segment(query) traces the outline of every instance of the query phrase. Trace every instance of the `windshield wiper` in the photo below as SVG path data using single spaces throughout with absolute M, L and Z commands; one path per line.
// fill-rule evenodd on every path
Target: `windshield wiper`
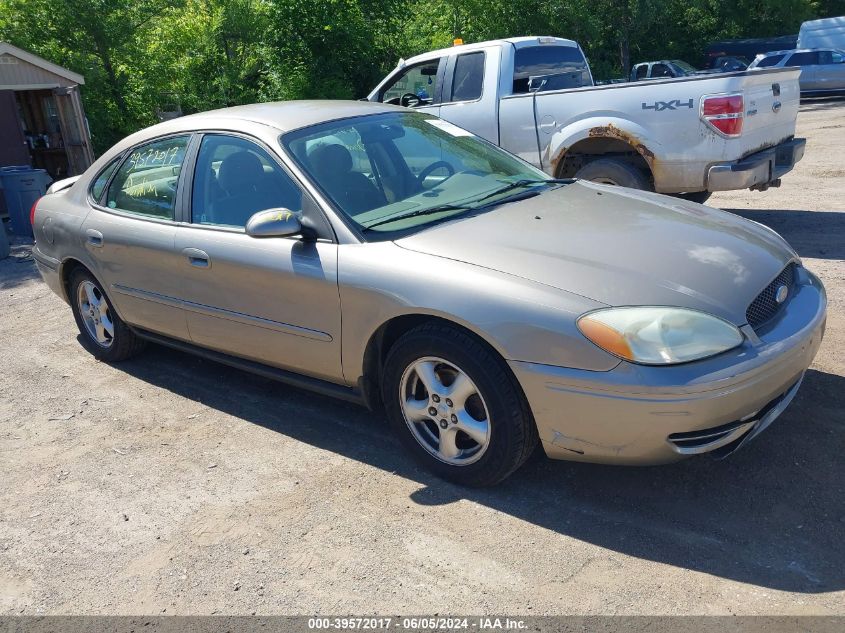
M 569 184 L 573 182 L 573 179 L 521 179 L 510 183 L 493 191 L 478 199 L 477 198 L 477 203 L 505 193 L 509 191 L 526 187 L 535 184 Z
M 396 221 L 453 210 L 458 211 L 467 211 L 475 209 L 476 207 L 467 205 L 444 204 L 442 205 L 416 210 L 405 214 L 401 214 L 379 220 L 371 224 L 364 226 L 364 230 L 368 230 L 378 226 Z
M 366 231 L 381 225 L 401 220 L 453 210 L 458 211 L 474 211 L 491 206 L 491 204 L 477 204 L 491 198 L 515 189 L 523 188 L 535 184 L 571 184 L 573 179 L 522 179 L 508 184 L 474 201 L 476 204 L 447 204 L 416 210 L 405 214 L 401 214 L 379 220 L 362 228 Z

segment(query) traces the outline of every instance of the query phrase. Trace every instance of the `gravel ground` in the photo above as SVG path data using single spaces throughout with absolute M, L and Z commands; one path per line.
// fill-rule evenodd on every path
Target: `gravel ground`
M 845 171 L 840 163 L 845 142 L 845 102 L 803 105 L 798 133 L 808 137 L 807 156 L 777 190 L 714 195 L 711 203 L 774 227 L 796 246 L 807 266 L 822 276 L 831 299 L 827 337 L 796 401 L 768 431 L 744 450 L 722 463 L 702 458 L 667 467 L 631 469 L 547 461 L 539 455 L 511 479 L 493 490 L 466 490 L 439 481 L 410 463 L 378 415 L 156 346 L 137 359 L 114 366 L 97 363 L 80 347 L 70 310 L 41 283 L 23 243 L 0 266 L 0 614 L 337 614 L 341 613 L 686 614 L 845 614 L 845 356 Z

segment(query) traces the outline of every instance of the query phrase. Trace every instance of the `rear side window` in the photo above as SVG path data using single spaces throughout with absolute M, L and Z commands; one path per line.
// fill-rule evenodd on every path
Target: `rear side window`
M 91 187 L 91 193 L 92 197 L 95 201 L 100 202 L 105 186 L 119 164 L 121 156 L 119 156 L 112 160 L 96 177 Z
M 541 45 L 516 49 L 513 85 L 513 92 L 517 94 L 529 92 L 529 82 L 540 90 L 573 88 L 592 85 L 586 61 L 579 48 L 572 46 L 558 46 Z M 532 78 L 536 78 L 534 82 L 530 82 Z
M 169 138 L 144 145 L 132 150 L 115 175 L 108 189 L 106 204 L 110 208 L 150 217 L 174 220 L 176 186 L 190 136 L 182 136 Z
M 778 55 L 774 55 L 764 58 L 757 63 L 755 67 L 770 67 L 775 66 L 779 63 L 784 59 L 785 55 L 782 54 Z
M 658 63 L 660 64 L 656 64 L 652 67 L 652 71 L 651 78 L 660 78 L 673 77 L 672 72 L 666 64 Z
M 819 57 L 818 52 L 814 51 L 806 52 L 796 53 L 791 56 L 787 63 L 788 66 L 800 66 L 815 65 L 819 63 Z
M 481 97 L 483 85 L 485 56 L 484 52 L 475 52 L 458 56 L 455 66 L 452 85 L 451 101 L 472 101 Z
M 636 70 L 636 80 L 642 80 L 647 78 L 648 70 L 648 65 L 639 65 Z

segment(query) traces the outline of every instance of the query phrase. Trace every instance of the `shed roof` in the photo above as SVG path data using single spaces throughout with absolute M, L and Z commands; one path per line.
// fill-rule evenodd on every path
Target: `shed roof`
M 0 42 L 0 89 L 30 89 L 38 87 L 67 86 L 78 84 L 84 84 L 84 77 L 34 54 L 19 48 L 6 42 Z

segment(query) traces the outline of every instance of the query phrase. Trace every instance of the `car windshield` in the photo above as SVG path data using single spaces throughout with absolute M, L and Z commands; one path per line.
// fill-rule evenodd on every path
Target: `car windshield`
M 343 214 L 369 239 L 386 237 L 398 231 L 410 231 L 483 208 L 487 209 L 514 196 L 528 195 L 555 182 L 541 171 L 451 123 L 423 113 L 389 112 L 324 123 L 283 135 L 281 139 L 283 146 L 308 176 Z

